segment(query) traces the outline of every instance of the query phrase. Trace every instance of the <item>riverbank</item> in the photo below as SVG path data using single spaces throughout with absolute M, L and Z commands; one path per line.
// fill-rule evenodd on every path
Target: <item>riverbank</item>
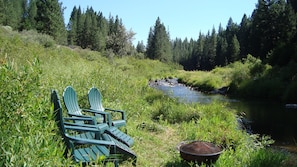
M 257 101 L 257 103 L 253 102 L 246 102 L 228 98 L 227 96 L 221 96 L 219 95 L 215 96 L 212 94 L 205 94 L 197 91 L 197 90 L 177 82 L 179 81 L 175 78 L 171 79 L 167 78 L 168 79 L 163 79 L 151 81 L 149 83 L 150 86 L 163 91 L 166 94 L 174 98 L 178 98 L 180 102 L 206 104 L 208 104 L 215 101 L 219 101 L 224 103 L 228 103 L 228 107 L 234 108 L 240 116 L 236 117 L 238 118 L 239 128 L 246 130 L 250 134 L 254 133 L 258 133 L 262 135 L 267 135 L 271 136 L 276 142 L 272 144 L 273 148 L 281 150 L 286 150 L 295 154 L 297 150 L 297 146 L 294 139 L 297 135 L 294 133 L 294 129 L 297 125 L 294 120 L 289 118 L 297 118 L 297 113 L 291 112 L 286 112 L 285 108 L 282 104 L 274 103 L 272 104 L 268 101 L 262 101 L 264 102 Z M 259 113 L 264 114 L 262 113 L 270 114 L 270 117 L 263 117 L 255 116 Z M 282 118 L 279 113 L 279 111 L 282 111 Z M 283 133 L 285 128 L 286 133 Z M 270 130 L 274 129 L 274 131 Z
M 179 78 L 179 82 L 198 89 L 203 92 L 210 92 L 214 90 L 218 90 L 221 88 L 228 88 L 227 94 L 234 97 L 248 99 L 269 99 L 273 100 L 280 101 L 285 104 L 297 104 L 297 77 L 296 79 L 297 67 L 296 69 L 297 63 L 296 62 L 292 62 L 282 68 L 278 67 L 273 67 L 267 64 L 262 63 L 260 60 L 253 57 L 250 54 L 247 58 L 242 61 L 235 62 L 224 67 L 218 67 L 210 71 L 180 71 L 177 74 L 177 78 Z

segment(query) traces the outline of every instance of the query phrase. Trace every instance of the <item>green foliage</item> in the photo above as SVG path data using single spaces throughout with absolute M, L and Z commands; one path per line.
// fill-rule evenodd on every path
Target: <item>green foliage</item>
M 195 110 L 193 109 L 189 106 L 188 105 L 179 103 L 178 101 L 174 99 L 170 99 L 169 97 L 162 97 L 164 98 L 159 98 L 159 100 L 156 99 L 152 105 L 156 107 L 154 109 L 152 112 L 152 118 L 153 120 L 164 121 L 170 123 L 178 123 L 187 122 L 193 120 L 198 120 L 199 118 L 199 113 Z
M 209 72 L 198 71 L 192 72 L 188 72 L 182 71 L 178 74 L 179 82 L 181 82 L 191 86 L 197 88 L 201 91 L 205 91 L 206 92 L 221 88 L 230 84 L 233 70 L 230 68 L 217 68 Z
M 260 149 L 256 151 L 256 153 L 252 156 L 251 157 L 251 162 L 249 166 L 254 167 L 264 167 L 262 166 L 277 167 L 282 166 L 282 162 L 287 159 L 287 155 L 285 153 L 281 153 L 276 151 L 272 149 Z
M 229 87 L 228 92 L 229 94 L 247 98 L 265 98 L 281 100 L 285 102 L 289 102 L 294 103 L 296 102 L 295 93 L 296 95 L 296 64 L 293 60 L 285 67 L 272 67 L 267 64 L 263 64 L 261 60 L 249 55 L 241 62 L 237 61 L 225 67 L 218 67 L 209 72 L 197 71 L 193 72 L 189 72 L 181 71 L 178 75 L 179 81 L 203 91 L 207 92 L 224 87 Z
M 1 24 L 6 26 L 10 26 L 15 30 L 17 30 L 21 25 L 22 17 L 25 10 L 23 6 L 23 4 L 27 1 L 25 0 L 3 0 L 1 1 L 0 2 L 0 7 L 1 15 L 0 22 Z
M 47 48 L 47 47 L 51 47 L 55 46 L 56 42 L 55 41 L 51 36 L 44 34 L 37 33 L 35 30 L 29 30 L 27 31 L 25 30 L 21 32 L 22 36 L 21 37 L 25 39 L 26 42 L 31 43 L 37 43 L 41 45 L 42 45 Z

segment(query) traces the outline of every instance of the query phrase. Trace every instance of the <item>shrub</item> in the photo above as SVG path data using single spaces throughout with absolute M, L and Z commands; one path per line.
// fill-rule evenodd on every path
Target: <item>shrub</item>
M 287 159 L 287 155 L 285 153 L 281 153 L 276 151 L 272 149 L 262 149 L 264 148 L 257 150 L 251 157 L 251 161 L 249 166 L 256 167 L 264 167 L 262 166 L 271 167 L 277 167 L 282 166 L 282 162 L 286 159 Z
M 56 44 L 54 38 L 50 36 L 45 34 L 41 34 L 39 33 L 35 30 L 29 30 L 27 31 L 25 30 L 21 32 L 22 38 L 28 43 L 37 43 L 45 47 L 45 48 L 52 47 Z

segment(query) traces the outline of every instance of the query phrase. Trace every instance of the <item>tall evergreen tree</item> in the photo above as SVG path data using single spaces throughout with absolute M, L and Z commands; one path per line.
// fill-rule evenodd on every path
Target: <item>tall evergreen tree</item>
M 154 48 L 155 46 L 153 42 L 154 42 L 154 31 L 152 27 L 151 27 L 149 31 L 147 42 L 146 52 L 146 56 L 151 59 L 154 59 Z
M 251 26 L 251 20 L 248 18 L 247 17 L 245 13 L 242 19 L 240 24 L 240 28 L 237 36 L 240 44 L 240 58 L 242 58 L 246 57 L 249 53 L 249 41 Z
M 207 70 L 211 70 L 214 66 L 215 67 L 216 50 L 217 44 L 217 36 L 214 28 L 213 28 L 211 33 L 211 35 L 209 31 L 205 39 L 205 45 L 203 49 L 203 52 L 201 64 L 203 68 L 203 69 Z
M 97 51 L 101 51 L 105 50 L 106 46 L 106 44 L 108 33 L 108 23 L 107 19 L 103 16 L 102 12 L 99 12 L 97 15 L 97 20 L 98 32 L 99 30 L 98 35 L 98 45 L 96 49 Z
M 21 23 L 23 16 L 24 12 L 25 14 L 24 4 L 26 0 L 4 0 L 1 2 L 0 9 L 1 10 L 0 13 L 2 14 L 1 18 L 2 17 L 1 23 L 4 25 L 10 26 L 14 29 L 16 30 L 20 28 L 21 27 Z
M 210 47 L 209 53 L 208 57 L 209 55 L 210 69 L 214 68 L 216 64 L 215 63 L 216 54 L 217 52 L 216 53 L 217 43 L 217 36 L 215 28 L 213 26 L 212 32 L 210 37 L 210 41 L 209 45 L 210 43 L 209 47 Z
M 66 42 L 66 33 L 64 21 L 63 17 L 63 13 L 62 4 L 59 3 L 58 0 L 37 0 L 37 16 L 36 14 L 37 29 L 39 32 L 47 34 L 53 37 L 57 42 L 61 44 L 65 44 Z
M 77 27 L 76 25 L 77 29 L 77 45 L 81 46 L 83 45 L 82 43 L 84 36 L 83 31 L 84 27 L 85 15 L 82 11 L 80 6 L 79 5 L 77 16 Z
M 26 18 L 25 20 L 25 24 L 26 24 L 24 28 L 29 30 L 32 29 L 36 29 L 36 22 L 35 18 L 37 15 L 37 11 L 36 0 L 30 0 L 29 3 L 28 13 Z
M 136 48 L 136 51 L 139 53 L 145 53 L 145 44 L 144 46 L 143 41 L 138 41 Z
M 285 0 L 259 0 L 257 7 L 254 11 L 252 17 L 253 19 L 251 33 L 252 40 L 251 42 L 253 50 L 253 55 L 262 59 L 262 61 L 266 59 L 268 53 L 272 51 L 275 47 L 279 45 L 283 42 L 289 41 L 293 37 L 296 32 L 296 17 L 291 7 L 287 4 Z
M 78 14 L 78 10 L 75 5 L 71 13 L 68 25 L 67 24 L 67 29 L 68 33 L 67 40 L 69 45 L 77 45 L 77 40 L 78 36 L 77 31 Z
M 91 31 L 92 27 L 92 16 L 93 10 L 89 8 L 87 8 L 85 15 L 82 33 L 81 43 L 81 47 L 84 48 L 91 48 L 91 39 L 94 34 L 93 35 Z
M 204 51 L 206 37 L 200 32 L 199 35 L 198 40 L 196 45 L 195 54 L 197 58 L 197 69 L 202 70 L 203 68 L 203 49 Z
M 158 17 L 155 24 L 152 34 L 149 34 L 148 45 L 148 46 L 152 48 L 149 48 L 146 50 L 150 52 L 147 52 L 149 58 L 156 59 L 164 62 L 168 62 L 172 61 L 171 47 L 169 33 L 166 32 L 166 28 L 165 27 L 161 21 L 159 17 Z
M 180 38 L 176 38 L 172 43 L 172 51 L 173 61 L 177 63 L 181 63 L 181 62 L 183 59 L 182 54 L 183 56 L 182 45 L 183 47 L 182 40 Z
M 227 40 L 225 36 L 225 32 L 222 27 L 221 24 L 220 24 L 217 37 L 217 42 L 216 59 L 215 59 L 217 67 L 218 66 L 223 66 L 227 65 L 227 53 L 228 45 Z
M 229 48 L 230 59 L 229 62 L 233 62 L 238 60 L 241 58 L 239 57 L 240 51 L 240 45 L 236 35 L 234 35 L 231 41 Z

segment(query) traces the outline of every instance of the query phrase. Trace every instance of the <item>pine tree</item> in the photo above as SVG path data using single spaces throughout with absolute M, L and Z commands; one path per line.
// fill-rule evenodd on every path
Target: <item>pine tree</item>
M 145 44 L 144 46 L 143 41 L 138 41 L 136 48 L 136 51 L 139 53 L 145 53 Z
M 152 27 L 151 27 L 149 31 L 149 33 L 147 43 L 146 54 L 147 58 L 154 59 L 154 48 L 155 46 L 153 42 L 154 42 L 153 39 L 154 41 L 153 37 L 154 39 L 154 31 Z
M 229 45 L 229 50 L 230 58 L 229 62 L 233 62 L 239 60 L 240 58 L 239 59 L 240 49 L 240 45 L 236 35 L 234 35 L 232 39 L 230 44 Z
M 199 35 L 198 40 L 196 45 L 195 54 L 197 58 L 197 69 L 202 70 L 203 68 L 203 49 L 204 51 L 206 37 L 200 32 Z
M 78 10 L 75 5 L 71 13 L 68 25 L 67 24 L 68 35 L 67 37 L 68 45 L 77 45 L 77 30 L 78 14 Z
M 260 60 L 264 60 L 267 58 L 267 54 L 273 50 L 277 46 L 284 42 L 287 42 L 295 36 L 296 30 L 296 16 L 291 6 L 287 4 L 285 0 L 259 0 L 257 7 L 254 11 L 252 17 L 253 19 L 251 33 L 251 40 L 252 48 L 258 48 L 253 50 L 253 55 L 262 59 Z
M 76 45 L 80 46 L 84 45 L 82 43 L 84 35 L 83 32 L 84 26 L 85 14 L 82 13 L 80 5 L 77 12 L 77 20 L 76 31 L 77 37 L 76 35 L 77 40 L 76 41 Z
M 217 36 L 215 28 L 213 26 L 212 32 L 210 38 L 210 51 L 208 57 L 209 55 L 210 69 L 214 68 L 216 64 L 215 63 L 216 54 L 217 52 L 216 53 L 217 43 Z
M 242 19 L 240 24 L 240 28 L 238 34 L 238 40 L 240 44 L 240 58 L 242 58 L 246 57 L 249 53 L 249 40 L 251 28 L 251 20 L 248 18 L 247 17 L 245 13 Z
M 227 40 L 225 36 L 225 32 L 222 27 L 221 24 L 220 24 L 217 37 L 217 42 L 216 59 L 215 59 L 217 67 L 218 66 L 223 66 L 227 65 L 228 61 L 227 63 L 227 53 L 228 45 Z
M 96 50 L 101 51 L 105 50 L 106 48 L 106 44 L 108 33 L 108 22 L 106 18 L 105 18 L 101 12 L 100 11 L 97 15 L 97 24 L 99 33 L 98 34 L 98 45 Z
M 100 51 L 100 45 L 99 32 L 99 28 L 97 18 L 97 13 L 93 11 L 91 15 L 91 31 L 90 29 L 91 34 L 90 41 L 91 49 L 93 50 Z
M 23 5 L 25 2 L 25 0 L 4 0 L 0 2 L 1 3 L 0 8 L 1 18 L 1 23 L 4 25 L 10 26 L 14 29 L 17 30 L 21 27 L 21 23 L 23 16 L 23 15 L 25 12 Z
M 150 32 L 148 40 L 148 46 L 147 53 L 149 58 L 159 60 L 165 62 L 170 62 L 172 61 L 171 46 L 169 34 L 166 32 L 166 28 L 165 27 L 161 21 L 159 17 L 158 17 L 155 24 L 154 28 L 151 32 L 151 29 Z
M 62 4 L 59 3 L 58 0 L 37 0 L 37 16 L 36 14 L 37 29 L 39 32 L 47 34 L 53 37 L 57 42 L 61 44 L 65 44 L 66 42 L 66 33 L 64 21 L 63 17 L 63 13 Z
M 182 44 L 182 40 L 180 38 L 176 38 L 172 43 L 172 51 L 173 61 L 177 63 L 181 63 L 182 64 L 183 59 L 184 61 L 183 57 Z
M 91 41 L 92 35 L 93 35 L 91 31 L 92 25 L 92 14 L 93 10 L 88 8 L 87 8 L 84 19 L 84 21 L 82 33 L 81 36 L 82 34 L 81 43 L 81 47 L 85 49 L 86 48 L 91 48 Z
M 25 20 L 26 24 L 25 29 L 29 29 L 28 30 L 32 29 L 36 29 L 36 22 L 35 18 L 37 14 L 37 11 L 36 0 L 30 0 L 29 4 L 28 13 L 28 14 L 26 18 L 26 22 Z
M 202 59 L 201 61 L 202 69 L 209 70 L 210 70 L 214 67 L 215 67 L 216 50 L 217 44 L 217 38 L 214 27 L 212 30 L 212 33 L 208 32 L 208 33 L 205 39 L 205 43 L 203 49 Z

